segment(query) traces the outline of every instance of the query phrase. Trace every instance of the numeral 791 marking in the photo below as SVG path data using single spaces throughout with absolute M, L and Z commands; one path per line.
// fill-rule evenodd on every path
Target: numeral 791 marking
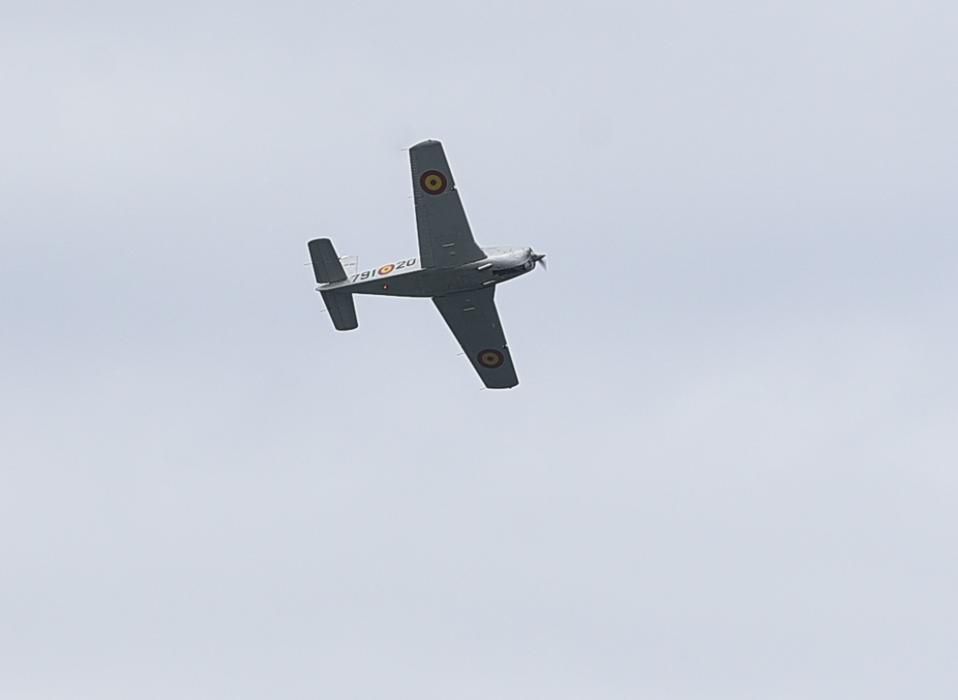
M 378 276 L 387 276 L 398 270 L 409 267 L 413 267 L 417 263 L 417 258 L 412 258 L 406 260 L 400 261 L 392 265 L 388 264 L 381 267 L 365 271 L 353 275 L 350 279 L 351 283 L 368 280 Z M 387 272 L 381 275 L 379 273 L 380 270 L 389 268 Z

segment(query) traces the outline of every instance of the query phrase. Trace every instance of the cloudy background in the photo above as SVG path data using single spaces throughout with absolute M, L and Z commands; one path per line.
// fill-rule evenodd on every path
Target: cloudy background
M 954 698 L 958 689 L 958 334 L 955 327 L 958 207 L 958 8 L 946 1 L 685 2 L 281 3 L 3 3 L 0 15 L 0 690 L 3 698 Z M 522 383 L 510 392 L 485 391 L 430 302 L 359 297 L 359 331 L 335 334 L 314 287 L 304 243 L 323 235 L 370 267 L 417 251 L 406 147 L 424 138 L 443 139 L 479 243 L 533 246 L 549 255 L 550 267 L 501 288 L 497 300 Z

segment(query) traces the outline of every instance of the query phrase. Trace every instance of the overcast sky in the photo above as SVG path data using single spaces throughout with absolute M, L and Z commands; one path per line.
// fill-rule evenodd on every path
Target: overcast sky
M 949 0 L 394 3 L 171 2 L 2 3 L 0 19 L 0 697 L 35 699 L 224 698 L 950 698 L 958 694 L 958 335 L 954 308 L 958 284 L 958 7 Z M 366 267 L 417 254 L 407 147 L 424 138 L 442 139 L 479 244 L 532 245 L 551 265 L 500 288 L 496 299 L 521 382 L 513 391 L 484 390 L 430 301 L 359 297 L 359 331 L 335 333 L 307 268 L 306 240 L 324 235 Z

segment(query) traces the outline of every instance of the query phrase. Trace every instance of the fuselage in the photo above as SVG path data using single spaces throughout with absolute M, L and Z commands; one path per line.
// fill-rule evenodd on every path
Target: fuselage
M 430 268 L 423 269 L 417 256 L 389 263 L 349 275 L 345 281 L 319 285 L 317 291 L 342 291 L 358 294 L 371 294 L 414 297 L 434 297 L 491 286 L 514 278 L 531 271 L 542 256 L 537 256 L 530 248 L 482 247 L 485 258 L 454 267 Z

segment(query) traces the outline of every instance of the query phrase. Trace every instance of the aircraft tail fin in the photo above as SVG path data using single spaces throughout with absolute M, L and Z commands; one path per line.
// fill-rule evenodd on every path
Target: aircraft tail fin
M 351 277 L 358 272 L 358 268 L 359 260 L 358 256 L 341 256 L 339 260 L 347 276 Z
M 329 283 L 345 281 L 347 277 L 343 266 L 338 257 L 330 239 L 325 238 L 309 240 L 308 247 L 317 283 Z
M 353 295 L 346 291 L 320 291 L 330 316 L 336 329 L 342 331 L 356 329 L 358 325 Z

